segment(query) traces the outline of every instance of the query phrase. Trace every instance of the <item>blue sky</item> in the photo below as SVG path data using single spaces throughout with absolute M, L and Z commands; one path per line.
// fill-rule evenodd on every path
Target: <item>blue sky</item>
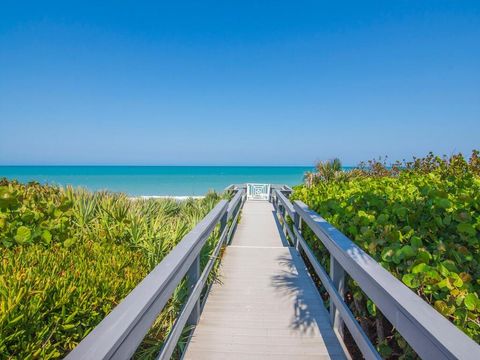
M 0 164 L 273 165 L 310 165 L 317 160 L 340 157 L 348 166 L 383 154 L 398 160 L 433 151 L 443 154 L 480 148 L 480 1 L 429 1 L 186 1 L 172 2 L 2 1 L 0 28 Z

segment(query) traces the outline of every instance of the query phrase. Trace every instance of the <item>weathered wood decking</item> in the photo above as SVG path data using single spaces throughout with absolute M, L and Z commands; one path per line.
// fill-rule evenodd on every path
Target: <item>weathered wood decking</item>
M 189 360 L 220 359 L 345 359 L 344 353 L 331 327 L 328 314 L 298 252 L 293 248 L 289 247 L 275 218 L 272 204 L 265 201 L 247 201 L 243 209 L 242 217 L 232 243 L 226 250 L 222 261 L 219 282 L 213 285 L 200 319 L 189 344 L 184 358 Z

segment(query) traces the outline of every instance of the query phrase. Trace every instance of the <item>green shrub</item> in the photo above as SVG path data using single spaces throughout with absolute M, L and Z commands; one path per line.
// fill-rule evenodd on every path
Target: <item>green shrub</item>
M 2 257 L 0 265 L 0 357 L 9 359 L 56 358 L 64 356 L 110 312 L 112 308 L 122 300 L 148 272 L 166 256 L 193 226 L 205 216 L 221 198 L 215 193 L 208 194 L 205 199 L 180 202 L 173 200 L 132 200 L 121 194 L 99 193 L 90 193 L 84 190 L 64 189 L 32 183 L 24 185 L 14 181 L 0 180 L 0 253 Z M 154 344 L 155 350 L 160 347 L 186 297 L 186 287 L 182 284 L 167 305 L 140 350 L 148 354 L 148 344 Z M 202 250 L 202 263 L 205 263 L 215 243 L 215 234 Z
M 125 245 L 101 244 L 90 242 L 69 249 L 57 244 L 46 249 L 43 245 L 21 246 L 11 249 L 1 249 L 0 282 L 0 358 L 36 358 L 49 359 L 64 355 L 69 351 L 108 314 L 111 310 L 148 272 L 147 263 L 139 252 L 134 252 Z
M 441 159 L 432 155 L 392 169 L 375 162 L 375 167 L 358 169 L 341 181 L 322 181 L 311 187 L 299 186 L 295 188 L 292 198 L 303 201 L 349 237 L 395 276 L 403 282 L 475 341 L 480 343 L 480 185 L 478 152 L 474 152 L 469 163 L 460 154 L 447 159 Z M 349 284 L 352 311 L 360 317 L 364 317 L 371 322 L 378 320 L 375 306 L 351 280 Z M 318 245 L 319 240 L 307 231 L 307 240 L 320 257 L 325 257 L 324 249 Z M 384 329 L 377 326 L 376 335 L 379 348 L 389 353 L 392 349 L 385 349 Z M 408 351 L 404 340 L 397 336 L 391 347 Z M 364 322 L 365 327 L 376 327 Z

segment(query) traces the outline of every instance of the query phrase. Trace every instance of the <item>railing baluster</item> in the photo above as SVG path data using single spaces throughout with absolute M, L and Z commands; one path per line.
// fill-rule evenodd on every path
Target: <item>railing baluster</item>
M 335 287 L 335 288 L 342 299 L 344 299 L 345 287 L 345 271 L 338 261 L 331 255 L 330 258 L 330 276 Z M 340 314 L 331 298 L 330 301 L 330 313 L 331 323 L 333 328 L 339 335 L 342 339 L 344 337 L 343 330 L 343 321 Z
M 187 278 L 189 291 L 189 295 L 191 294 L 200 276 L 200 254 L 195 260 L 189 269 L 187 274 Z M 187 325 L 191 326 L 197 324 L 200 317 L 201 308 L 200 304 L 200 300 L 201 299 L 197 300 L 191 313 L 187 321 Z
M 294 217 L 294 229 L 297 229 L 300 233 L 301 229 L 301 218 L 298 213 L 295 212 Z M 293 238 L 295 248 L 296 248 L 298 252 L 300 248 L 299 244 L 299 240 L 297 236 L 294 236 L 294 240 Z M 294 235 L 296 235 L 295 232 L 294 230 Z
M 229 215 L 228 210 L 223 216 L 220 221 L 219 233 L 221 237 L 221 233 L 222 234 L 224 230 L 227 225 L 227 220 L 228 222 Z

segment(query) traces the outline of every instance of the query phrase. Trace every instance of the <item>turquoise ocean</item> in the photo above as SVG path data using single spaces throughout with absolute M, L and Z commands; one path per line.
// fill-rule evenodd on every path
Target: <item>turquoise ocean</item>
M 203 195 L 210 190 L 221 191 L 231 183 L 265 183 L 295 185 L 302 183 L 305 171 L 312 171 L 314 167 L 240 166 L 0 166 L 0 178 L 16 179 L 21 182 L 36 181 L 45 184 L 50 184 L 62 186 L 70 185 L 76 187 L 83 187 L 93 191 L 106 190 L 125 193 L 131 196 L 196 196 Z

